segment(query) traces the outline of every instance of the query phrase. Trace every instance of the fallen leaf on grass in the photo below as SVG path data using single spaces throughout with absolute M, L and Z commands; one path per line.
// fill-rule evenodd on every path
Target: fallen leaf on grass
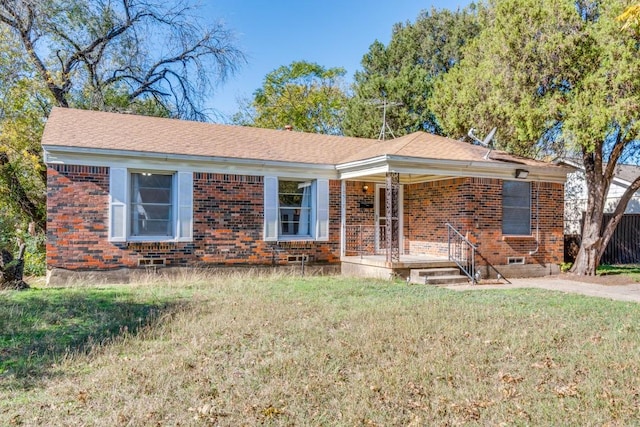
M 82 404 L 86 404 L 88 396 L 87 392 L 85 391 L 80 391 L 77 396 L 77 400 Z
M 602 336 L 600 335 L 594 335 L 590 337 L 590 341 L 594 344 L 599 344 L 602 340 Z
M 502 394 L 505 399 L 512 399 L 521 396 L 521 392 L 520 394 L 515 387 L 508 387 L 502 389 Z
M 262 415 L 267 418 L 273 418 L 280 415 L 284 414 L 284 411 L 278 408 L 271 406 L 268 407 L 262 410 Z
M 516 384 L 521 382 L 525 379 L 524 378 L 520 376 L 514 376 L 508 373 L 504 373 L 500 372 L 500 378 L 503 383 L 512 384 Z
M 555 362 L 550 358 L 548 357 L 543 360 L 544 361 L 536 362 L 530 365 L 533 368 L 537 369 L 552 368 L 556 367 L 556 366 Z
M 567 397 L 574 397 L 578 395 L 579 393 L 578 394 L 577 384 L 573 383 L 571 383 L 567 385 L 560 385 L 555 387 L 554 390 L 557 396 L 562 398 Z

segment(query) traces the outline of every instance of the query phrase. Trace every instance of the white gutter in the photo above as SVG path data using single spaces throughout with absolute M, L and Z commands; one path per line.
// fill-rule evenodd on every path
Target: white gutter
M 56 164 L 69 164 L 91 166 L 125 166 L 131 168 L 148 168 L 153 167 L 189 170 L 207 173 L 222 173 L 244 175 L 262 175 L 276 171 L 279 176 L 293 178 L 314 176 L 332 179 L 338 179 L 338 175 L 333 165 L 251 159 L 174 154 L 106 149 L 98 151 L 94 149 L 43 145 L 45 163 Z
M 566 174 L 570 172 L 569 168 L 558 166 L 537 166 L 492 160 L 486 161 L 468 161 L 437 159 L 426 159 L 402 156 L 383 155 L 378 157 L 336 165 L 341 179 L 352 179 L 364 177 L 371 174 L 385 173 L 393 171 L 401 174 L 491 178 L 508 179 L 515 179 L 515 169 L 524 169 L 529 171 L 529 175 L 525 181 L 545 181 L 561 183 L 566 182 Z

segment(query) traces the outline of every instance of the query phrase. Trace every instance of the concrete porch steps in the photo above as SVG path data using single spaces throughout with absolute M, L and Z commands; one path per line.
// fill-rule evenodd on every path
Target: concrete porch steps
M 452 268 L 435 268 L 415 269 L 411 269 L 409 279 L 409 283 L 420 284 L 428 284 L 432 285 L 451 284 L 468 283 L 469 281 L 468 277 L 461 274 L 459 269 L 451 267 Z

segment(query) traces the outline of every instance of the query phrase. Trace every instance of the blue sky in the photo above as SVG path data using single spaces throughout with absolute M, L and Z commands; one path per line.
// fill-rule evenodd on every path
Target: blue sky
M 471 0 L 389 0 L 385 1 L 369 0 L 328 0 L 312 2 L 308 0 L 207 0 L 203 5 L 202 13 L 206 23 L 221 21 L 236 34 L 238 47 L 247 55 L 248 63 L 218 88 L 208 106 L 225 116 L 230 116 L 237 111 L 237 98 L 250 98 L 254 91 L 260 87 L 265 76 L 272 70 L 295 61 L 304 60 L 317 63 L 325 67 L 342 67 L 346 69 L 346 80 L 351 83 L 354 72 L 360 68 L 360 61 L 372 43 L 377 39 L 386 45 L 390 39 L 393 24 L 399 22 L 414 21 L 422 10 L 449 8 L 454 10 L 469 4 Z M 215 121 L 225 121 L 220 117 Z

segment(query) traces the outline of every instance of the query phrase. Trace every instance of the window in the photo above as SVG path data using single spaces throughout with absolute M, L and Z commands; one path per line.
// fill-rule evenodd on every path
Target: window
M 503 181 L 503 202 L 502 230 L 504 235 L 530 235 L 531 231 L 530 227 L 531 223 L 531 190 L 529 182 L 509 181 Z
M 305 236 L 309 237 L 311 232 L 310 224 L 311 216 L 311 197 L 312 183 L 308 181 L 304 182 L 292 181 L 285 181 L 281 180 L 278 184 L 278 194 L 280 225 L 279 234 L 282 236 Z
M 324 179 L 308 180 L 295 180 L 266 176 L 264 180 L 264 240 L 269 241 L 314 240 L 324 241 L 328 239 L 328 180 Z
M 193 234 L 193 172 L 141 171 L 131 171 L 125 168 L 111 167 L 110 172 L 109 217 L 109 240 L 113 242 L 138 241 L 191 241 Z
M 172 188 L 173 184 L 173 176 L 153 173 L 131 173 L 130 226 L 130 236 L 173 236 L 174 230 L 172 218 L 173 206 Z

